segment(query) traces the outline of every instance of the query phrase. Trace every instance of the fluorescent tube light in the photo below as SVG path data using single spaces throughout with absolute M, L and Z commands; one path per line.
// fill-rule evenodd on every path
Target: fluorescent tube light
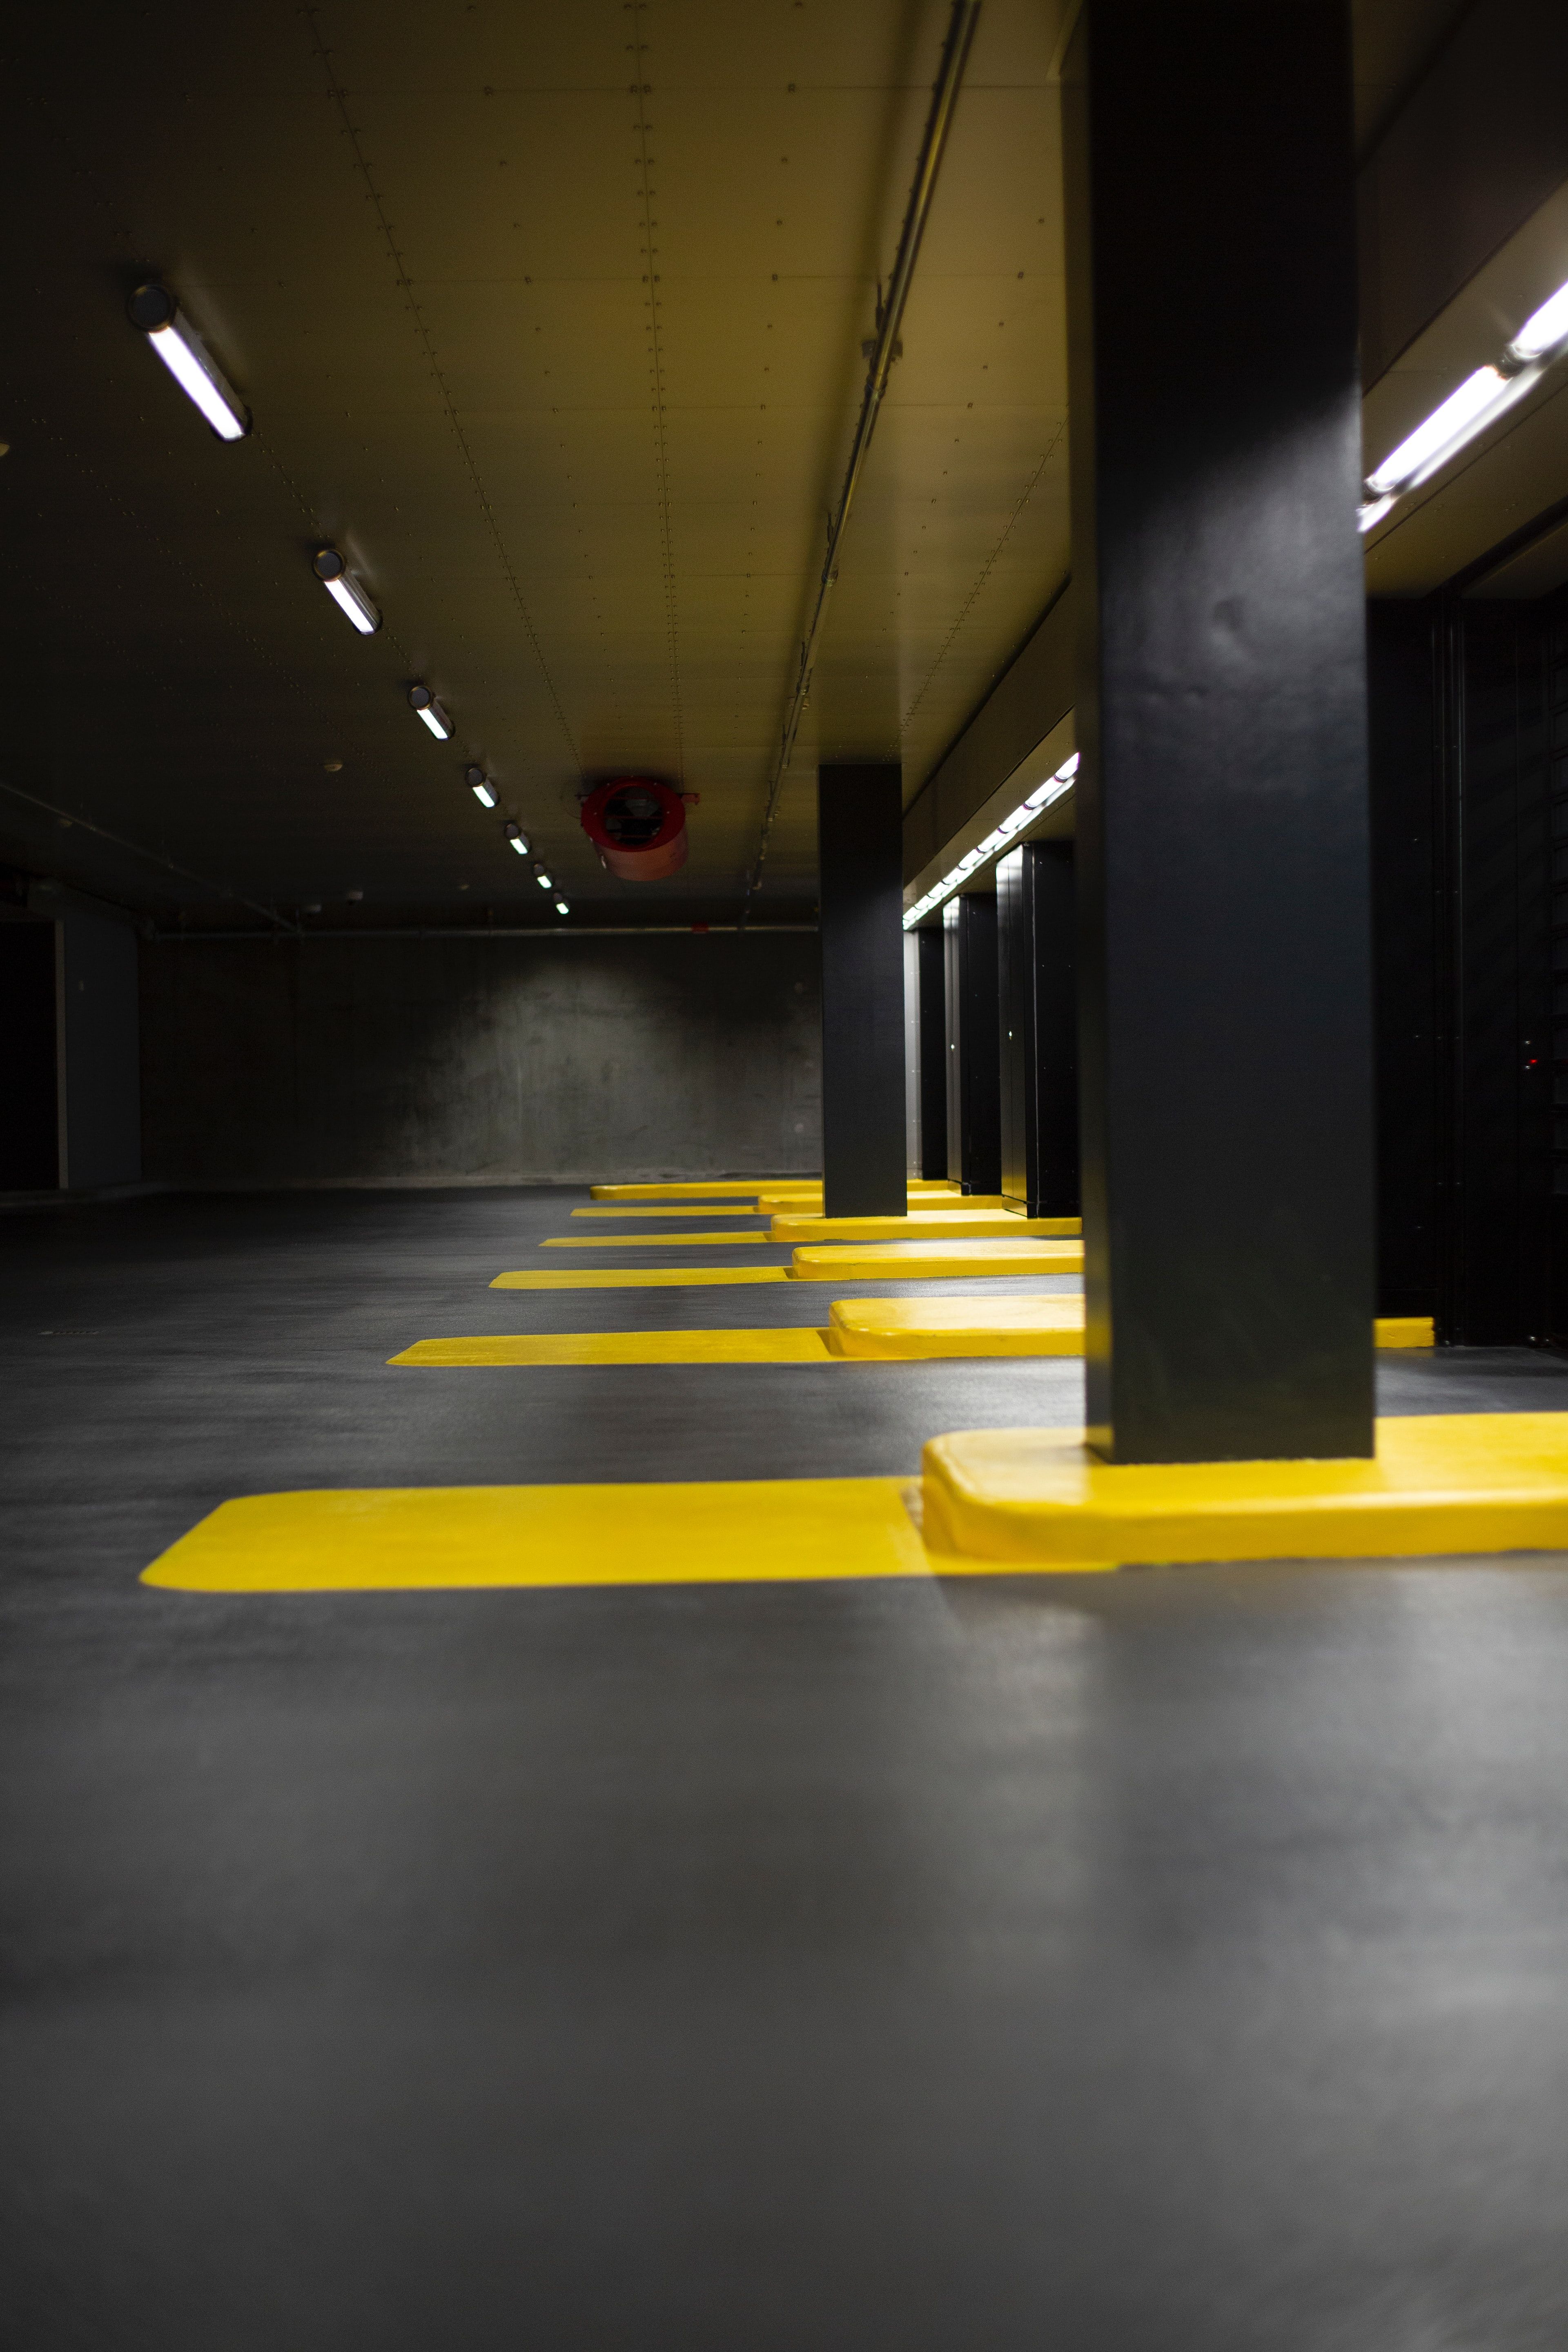
M 526 835 L 516 835 L 510 837 L 510 845 L 515 853 L 521 856 L 527 856 L 529 845 Z
M 1540 359 L 1568 341 L 1568 283 L 1531 315 L 1509 347 L 1510 355 L 1521 361 Z
M 1358 528 L 1363 535 L 1373 530 L 1396 502 L 1395 495 L 1391 493 L 1379 498 L 1370 499 L 1359 507 L 1357 511 Z
M 354 578 L 348 572 L 344 559 L 337 549 L 323 545 L 311 560 L 314 572 L 333 599 L 361 634 L 374 634 L 381 626 L 382 614 Z
M 139 285 L 129 298 L 127 313 L 187 395 L 198 408 L 216 436 L 226 442 L 245 437 L 251 430 L 251 412 L 227 383 L 183 315 L 174 294 L 157 283 Z
M 550 877 L 542 871 L 537 871 L 534 877 L 540 887 L 547 891 L 553 889 L 554 886 Z
M 437 740 L 443 742 L 450 740 L 454 730 L 450 720 L 443 707 L 428 688 L 420 683 L 408 688 L 408 702 Z
M 1062 797 L 1070 786 L 1079 767 L 1079 754 L 1072 752 L 1045 782 L 1035 788 L 977 847 L 970 851 L 902 917 L 902 927 L 907 931 L 944 901 L 981 867 L 1005 849 L 1015 837 L 1033 824 L 1045 809 Z
M 555 905 L 555 910 L 559 916 L 565 916 L 569 914 L 570 910 L 568 904 L 563 900 L 556 900 Z
M 1366 488 L 1376 498 L 1399 495 L 1425 481 L 1528 388 L 1540 370 L 1532 367 L 1508 375 L 1492 364 L 1476 370 L 1367 477 Z
M 497 805 L 495 794 L 482 767 L 469 764 L 465 770 L 465 780 L 482 806 L 487 809 L 492 809 Z

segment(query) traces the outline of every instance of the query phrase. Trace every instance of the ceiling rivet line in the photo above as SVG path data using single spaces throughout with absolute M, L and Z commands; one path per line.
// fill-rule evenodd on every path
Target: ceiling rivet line
M 635 68 L 639 78 L 630 87 L 637 99 L 637 165 L 643 218 L 644 251 L 649 266 L 643 281 L 647 287 L 651 368 L 650 384 L 654 405 L 658 502 L 678 779 L 684 786 L 684 741 L 679 650 L 679 625 L 668 473 L 668 430 L 658 286 L 661 275 L 652 268 L 659 250 L 655 244 L 648 137 L 651 128 L 645 101 L 653 86 L 644 76 L 646 49 L 642 27 L 643 0 L 632 0 Z
M 898 740 L 900 746 L 920 707 L 985 586 L 991 573 L 1021 516 L 1064 436 L 1067 423 L 1064 418 L 1014 509 L 996 542 L 985 561 L 920 688 L 902 718 Z
M 400 289 L 404 295 L 483 515 L 579 778 L 585 778 L 581 755 L 487 491 L 415 293 L 412 280 L 364 153 L 358 131 L 351 121 L 345 94 L 317 27 L 318 9 L 306 9 L 315 49 L 369 198 L 374 206 Z

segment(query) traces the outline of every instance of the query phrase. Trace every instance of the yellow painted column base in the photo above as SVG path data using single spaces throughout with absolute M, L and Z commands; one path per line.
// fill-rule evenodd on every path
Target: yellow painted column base
M 1084 1302 L 1081 1292 L 1003 1297 L 920 1299 L 841 1299 L 830 1307 L 830 1345 L 846 1357 L 871 1360 L 1056 1355 L 1082 1356 L 1084 1345 Z M 1436 1339 L 1431 1318 L 1379 1318 L 1374 1326 L 1374 1344 L 1380 1349 L 1433 1348 Z
M 1375 1459 L 1164 1465 L 1108 1465 L 1088 1451 L 1080 1432 L 1035 1429 L 966 1433 L 936 1438 L 924 1448 L 924 1538 L 933 1553 L 1002 1565 L 1058 1570 L 1205 1561 L 1425 1556 L 1568 1549 L 1568 1413 L 1411 1416 L 1378 1420 Z
M 912 1206 L 906 1216 L 831 1217 L 787 1213 L 773 1217 L 770 1238 L 778 1243 L 912 1241 L 933 1239 L 1005 1240 L 1025 1238 L 1073 1238 L 1081 1235 L 1081 1221 L 1075 1217 L 1029 1219 L 1010 1211 L 961 1206 L 931 1211 Z
M 795 1249 L 790 1272 L 792 1279 L 835 1282 L 854 1281 L 1076 1275 L 1083 1270 L 1082 1244 L 1078 1242 L 963 1240 L 851 1244 L 827 1244 Z

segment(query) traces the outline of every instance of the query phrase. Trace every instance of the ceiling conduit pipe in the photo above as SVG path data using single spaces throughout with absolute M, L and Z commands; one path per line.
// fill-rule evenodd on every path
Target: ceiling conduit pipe
M 785 717 L 755 860 L 747 877 L 738 930 L 746 929 L 750 906 L 768 850 L 778 803 L 808 697 L 822 629 L 837 572 L 838 551 L 899 345 L 902 318 L 980 9 L 980 0 L 955 0 L 886 299 L 879 308 L 877 329 L 855 436 L 838 499 L 830 520 L 826 551 L 811 618 L 802 647 L 799 671 Z

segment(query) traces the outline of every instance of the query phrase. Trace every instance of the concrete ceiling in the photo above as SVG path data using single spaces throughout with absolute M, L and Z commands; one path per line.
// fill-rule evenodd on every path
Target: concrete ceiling
M 566 7 L 475 0 L 340 0 L 320 8 L 137 9 L 37 12 L 16 43 L 7 207 L 16 334 L 0 394 L 0 509 L 11 554 L 4 606 L 14 686 L 0 794 L 0 856 L 156 912 L 224 923 L 320 906 L 306 922 L 554 919 L 499 827 L 519 818 L 584 921 L 731 919 L 755 845 L 777 737 L 863 375 L 862 346 L 894 248 L 948 12 L 937 0 L 583 0 Z M 1051 75 L 1068 0 L 986 0 L 880 425 L 847 541 L 825 655 L 755 912 L 798 919 L 814 899 L 813 764 L 818 754 L 901 756 L 912 796 L 1069 568 L 1058 103 Z M 701 794 L 683 876 L 634 887 L 604 876 L 575 820 L 584 782 L 636 768 Z M 249 441 L 217 444 L 123 318 L 127 289 L 163 274 L 257 416 Z M 1452 0 L 1361 0 L 1355 11 L 1361 126 L 1376 127 L 1454 14 Z M 358 639 L 310 572 L 321 539 L 340 545 L 386 615 L 380 636 Z M 404 700 L 416 677 L 442 695 L 458 736 L 435 745 Z M 460 781 L 470 757 L 497 778 L 503 807 L 488 818 Z

